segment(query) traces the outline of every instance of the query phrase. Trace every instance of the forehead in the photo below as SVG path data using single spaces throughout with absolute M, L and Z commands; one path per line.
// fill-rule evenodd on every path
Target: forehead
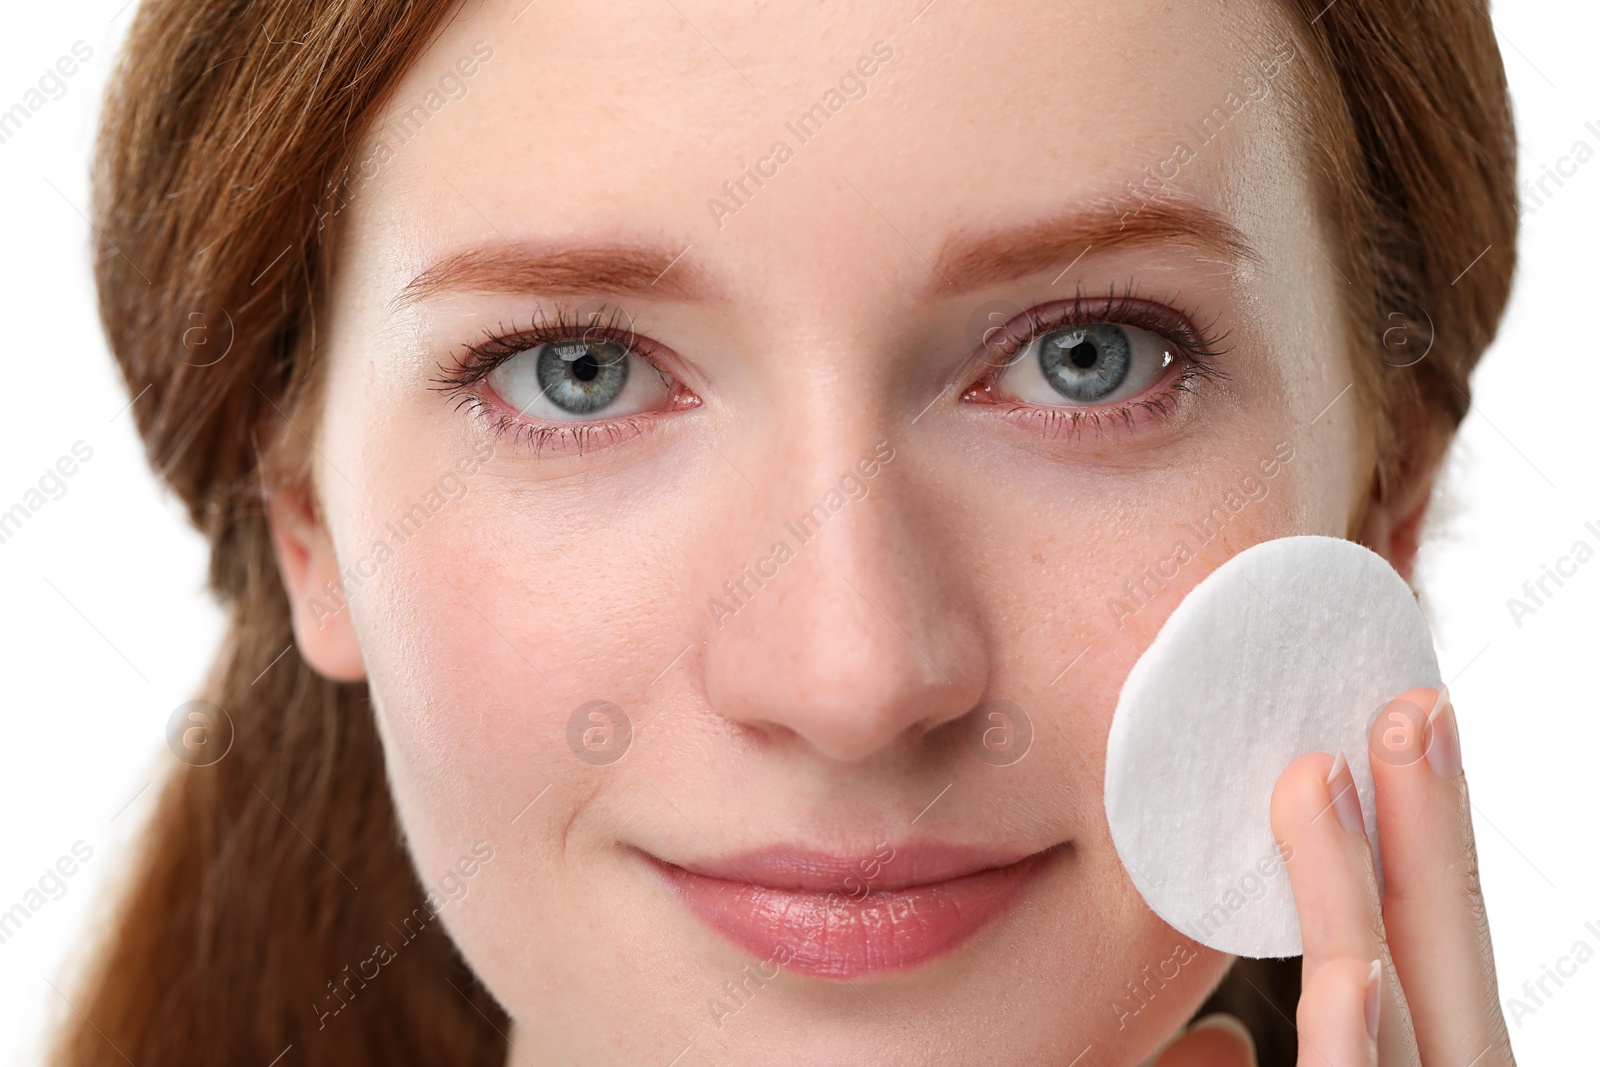
M 770 287 L 780 272 L 824 290 L 869 258 L 886 286 L 922 289 L 952 233 L 1015 224 L 1092 205 L 1112 217 L 1137 211 L 1158 191 L 1177 192 L 1228 219 L 1253 246 L 1270 255 L 1288 219 L 1306 216 L 1304 170 L 1285 104 L 1306 63 L 1277 9 L 1267 4 L 1161 3 L 1150 0 L 980 3 L 940 0 L 866 6 L 782 0 L 758 5 L 487 0 L 467 6 L 403 77 L 384 120 L 368 134 L 354 186 L 356 229 L 382 245 L 388 295 L 396 295 L 422 268 L 472 244 L 499 239 L 597 240 L 683 249 L 694 270 L 730 294 Z

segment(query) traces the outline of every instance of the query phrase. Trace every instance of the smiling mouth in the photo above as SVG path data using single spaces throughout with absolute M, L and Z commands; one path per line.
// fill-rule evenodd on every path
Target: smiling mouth
M 933 842 L 881 847 L 860 857 L 783 847 L 719 858 L 715 862 L 675 864 L 646 853 L 647 860 L 692 912 L 726 939 L 763 960 L 816 978 L 849 979 L 901 972 L 951 953 L 1001 917 L 1071 842 L 1021 856 Z

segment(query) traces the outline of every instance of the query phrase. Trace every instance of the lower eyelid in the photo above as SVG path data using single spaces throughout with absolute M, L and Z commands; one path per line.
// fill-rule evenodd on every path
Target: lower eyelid
M 548 452 L 579 455 L 620 444 L 649 432 L 652 412 L 632 414 L 613 418 L 557 423 L 534 423 L 520 418 L 506 411 L 492 407 L 483 398 L 471 397 L 474 418 L 485 420 L 489 431 L 497 437 L 508 436 L 520 447 L 526 447 L 536 459 Z
M 1178 414 L 1185 395 L 1192 392 L 1195 381 L 1203 376 L 1190 365 L 1182 367 L 1166 384 L 1122 404 L 1093 406 L 1050 406 L 1000 399 L 981 405 L 1002 408 L 998 416 L 1012 422 L 1029 424 L 1031 428 L 1042 429 L 1047 439 L 1080 437 L 1085 429 L 1091 429 L 1100 437 L 1119 427 L 1128 427 L 1131 432 L 1161 424 Z

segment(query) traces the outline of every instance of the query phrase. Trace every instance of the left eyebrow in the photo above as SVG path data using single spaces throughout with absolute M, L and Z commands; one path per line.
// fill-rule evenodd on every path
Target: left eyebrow
M 976 236 L 959 236 L 946 243 L 935 260 L 935 272 L 923 295 L 929 299 L 1023 278 L 1055 268 L 1065 269 L 1091 247 L 1102 251 L 1128 245 L 1188 244 L 1224 258 L 1228 263 L 1261 262 L 1261 257 L 1238 229 L 1218 213 L 1202 205 L 1181 201 L 1145 205 L 1139 213 L 1128 215 L 1073 213 L 1035 221 Z
M 447 290 L 502 293 L 540 292 L 649 297 L 687 302 L 710 300 L 721 293 L 698 263 L 685 256 L 688 246 L 673 251 L 663 246 L 600 243 L 596 244 L 520 240 L 469 249 L 446 256 L 420 272 L 395 296 L 390 308 L 413 303 Z

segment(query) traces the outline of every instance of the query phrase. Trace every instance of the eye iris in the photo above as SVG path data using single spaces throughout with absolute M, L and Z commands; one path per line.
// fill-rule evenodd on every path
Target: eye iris
M 573 414 L 583 414 L 598 410 L 612 403 L 621 393 L 628 377 L 628 351 L 621 346 L 610 342 L 574 342 L 543 345 L 537 359 L 537 374 L 541 390 L 558 408 Z
M 1125 330 L 1111 324 L 1090 324 L 1054 331 L 1041 338 L 1039 354 L 1040 365 L 1044 376 L 1054 389 L 1070 399 L 1086 402 L 1100 399 L 1113 393 L 1127 378 L 1131 368 L 1131 347 Z

